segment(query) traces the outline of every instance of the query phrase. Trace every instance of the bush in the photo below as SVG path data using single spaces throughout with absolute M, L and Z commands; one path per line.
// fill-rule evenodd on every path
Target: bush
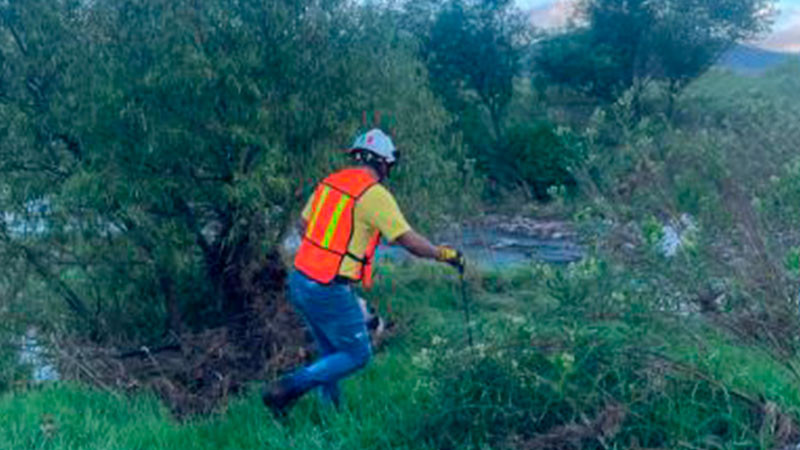
M 274 316 L 283 287 L 281 243 L 305 199 L 301 191 L 341 164 L 337 149 L 350 142 L 364 108 L 391 110 L 398 122 L 397 146 L 409 149 L 391 184 L 414 224 L 433 221 L 456 207 L 445 201 L 451 191 L 467 189 L 460 176 L 466 169 L 444 129 L 451 118 L 428 89 L 424 64 L 415 57 L 415 39 L 398 33 L 389 10 L 346 5 L 280 1 L 268 7 L 260 3 L 213 1 L 197 3 L 163 0 L 50 4 L 38 1 L 1 7 L 18 28 L 34 30 L 27 53 L 14 46 L 4 56 L 9 96 L 0 99 L 0 116 L 7 125 L 0 132 L 10 144 L 0 149 L 0 157 L 9 168 L 0 181 L 0 211 L 22 217 L 34 202 L 46 203 L 47 231 L 24 243 L 10 238 L 0 227 L 0 255 L 13 254 L 23 270 L 12 275 L 43 279 L 56 301 L 35 302 L 59 326 L 63 317 L 78 317 L 77 327 L 61 327 L 102 344 L 126 345 L 155 344 L 175 334 L 218 326 L 222 320 L 237 328 L 260 326 L 258 315 Z M 27 87 L 25 77 L 51 81 L 34 92 Z
M 556 186 L 566 186 L 571 189 L 575 187 L 575 180 L 571 173 L 571 168 L 579 164 L 582 159 L 581 147 L 567 144 L 567 137 L 560 135 L 555 126 L 548 122 L 543 121 L 511 126 L 498 147 L 482 155 L 482 162 L 490 177 L 506 188 L 523 188 L 532 199 L 545 200 L 550 199 L 549 188 Z
M 4 334 L 0 336 L 0 394 L 10 389 L 19 378 L 21 374 L 21 368 L 18 361 L 18 356 L 16 349 L 10 336 Z
M 684 443 L 703 448 L 734 442 L 753 448 L 791 440 L 792 424 L 781 430 L 769 421 L 776 419 L 791 424 L 794 419 L 784 415 L 776 405 L 725 384 L 699 366 L 678 361 L 686 355 L 668 356 L 659 352 L 665 345 L 656 339 L 680 331 L 652 322 L 637 328 L 613 322 L 586 323 L 565 333 L 553 322 L 549 333 L 537 333 L 525 341 L 508 341 L 492 347 L 479 347 L 475 353 L 447 353 L 432 365 L 437 376 L 437 410 L 427 419 L 423 437 L 439 448 L 485 448 L 486 444 L 503 448 L 676 448 Z M 649 335 L 647 329 L 661 329 Z

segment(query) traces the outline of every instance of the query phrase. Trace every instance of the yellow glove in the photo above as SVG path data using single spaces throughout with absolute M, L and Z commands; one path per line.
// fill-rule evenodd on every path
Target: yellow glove
M 437 247 L 437 255 L 436 257 L 437 261 L 444 262 L 449 264 L 459 269 L 459 270 L 463 270 L 465 266 L 466 262 L 465 258 L 461 252 L 451 247 L 442 245 L 442 246 Z

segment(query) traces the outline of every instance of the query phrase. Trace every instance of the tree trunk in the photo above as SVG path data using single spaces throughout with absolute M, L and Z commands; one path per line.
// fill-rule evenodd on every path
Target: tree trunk
M 217 244 L 213 246 L 213 251 L 206 255 L 207 272 L 220 300 L 219 312 L 224 319 L 225 324 L 233 329 L 246 330 L 252 323 L 253 316 L 263 313 L 266 300 L 283 295 L 286 272 L 281 256 L 275 247 L 264 251 L 262 244 L 266 239 L 265 225 L 253 217 L 247 231 L 226 226 Z
M 183 330 L 180 310 L 174 290 L 174 283 L 171 277 L 162 274 L 159 279 L 159 283 L 164 296 L 165 306 L 167 313 L 167 330 L 176 334 L 174 335 L 180 336 Z
M 677 98 L 681 90 L 681 83 L 676 80 L 670 80 L 668 87 L 668 97 L 667 116 L 670 120 L 674 119 L 675 110 L 675 106 Z

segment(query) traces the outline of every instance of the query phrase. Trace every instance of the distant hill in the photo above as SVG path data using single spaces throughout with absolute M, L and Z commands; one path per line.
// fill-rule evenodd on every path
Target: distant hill
M 798 55 L 773 51 L 745 45 L 738 45 L 722 56 L 717 65 L 734 71 L 740 73 L 755 75 L 759 74 L 771 68 L 784 63 L 792 58 L 798 59 Z

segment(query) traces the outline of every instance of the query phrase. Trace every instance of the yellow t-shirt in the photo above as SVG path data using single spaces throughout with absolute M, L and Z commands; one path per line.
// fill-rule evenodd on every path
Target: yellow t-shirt
M 392 194 L 382 184 L 376 184 L 363 193 L 356 203 L 354 210 L 354 220 L 352 237 L 349 244 L 349 252 L 355 255 L 363 255 L 375 230 L 379 231 L 383 238 L 389 242 L 393 242 L 411 229 Z M 339 273 L 343 277 L 358 279 L 361 268 L 361 263 L 346 255 Z M 313 200 L 313 194 L 307 202 L 302 212 L 302 216 L 306 221 L 310 220 Z

